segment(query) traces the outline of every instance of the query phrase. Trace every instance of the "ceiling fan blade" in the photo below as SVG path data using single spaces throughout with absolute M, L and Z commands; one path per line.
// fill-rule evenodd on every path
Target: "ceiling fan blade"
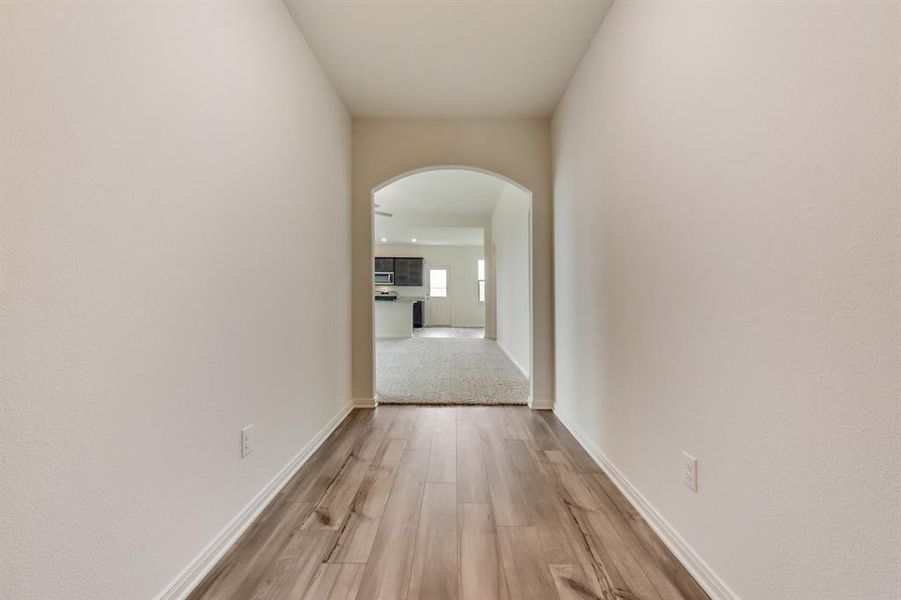
M 382 211 L 380 211 L 377 210 L 373 212 L 377 215 L 388 217 L 392 217 L 393 215 L 394 214 Z

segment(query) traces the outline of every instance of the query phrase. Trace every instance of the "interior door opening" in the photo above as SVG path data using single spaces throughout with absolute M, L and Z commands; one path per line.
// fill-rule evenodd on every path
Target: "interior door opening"
M 373 191 L 373 379 L 376 402 L 388 404 L 530 404 L 532 395 L 532 292 L 531 193 L 503 177 L 473 168 L 439 167 L 404 174 Z
M 425 302 L 426 308 L 426 325 L 430 327 L 451 327 L 450 304 L 448 298 L 449 269 L 444 266 L 429 267 L 428 276 L 428 291 Z

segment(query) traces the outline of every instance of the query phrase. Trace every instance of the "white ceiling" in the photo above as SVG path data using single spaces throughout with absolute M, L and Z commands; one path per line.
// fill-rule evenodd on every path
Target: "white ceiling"
M 380 206 L 379 210 L 391 213 L 412 214 L 438 213 L 443 214 L 491 214 L 504 187 L 506 182 L 492 175 L 476 171 L 457 169 L 442 169 L 415 173 L 394 182 L 378 190 L 375 195 L 375 202 Z
M 492 175 L 480 172 L 460 169 L 442 169 L 414 173 L 384 187 L 375 193 L 375 203 L 379 205 L 376 210 L 392 214 L 391 218 L 377 214 L 374 218 L 374 237 L 376 244 L 473 245 L 483 245 L 483 228 L 490 223 L 490 216 L 503 190 L 510 184 Z
M 483 246 L 483 229 L 472 227 L 425 227 L 405 224 L 386 218 L 377 218 L 375 226 L 375 244 L 380 245 L 407 245 L 411 244 L 424 245 L 479 246 Z
M 613 0 L 529 0 L 509 1 L 461 0 L 285 0 L 288 8 L 353 116 L 379 118 L 545 117 L 551 114 Z

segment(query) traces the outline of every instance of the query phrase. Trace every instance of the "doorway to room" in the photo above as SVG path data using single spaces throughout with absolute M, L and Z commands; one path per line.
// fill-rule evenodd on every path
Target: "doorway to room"
M 429 327 L 451 328 L 450 309 L 448 294 L 449 268 L 445 266 L 436 266 L 429 266 L 428 272 L 426 301 L 425 299 L 426 321 Z M 481 319 L 484 320 L 484 314 Z
M 385 404 L 526 404 L 530 402 L 532 361 L 531 192 L 498 175 L 470 167 L 434 167 L 403 174 L 373 190 L 373 371 L 377 402 Z

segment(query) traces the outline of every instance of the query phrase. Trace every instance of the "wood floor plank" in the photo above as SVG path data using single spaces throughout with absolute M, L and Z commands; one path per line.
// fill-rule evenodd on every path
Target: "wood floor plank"
M 683 566 L 672 554 L 637 511 L 619 491 L 604 473 L 582 476 L 591 480 L 593 489 L 596 494 L 604 493 L 612 506 L 614 506 L 626 525 L 634 535 L 629 541 L 631 547 L 642 550 L 656 565 L 669 582 L 678 590 L 680 597 L 689 600 L 708 600 L 708 596 Z M 664 597 L 671 597 L 658 582 L 657 577 L 652 577 L 652 581 Z
M 549 566 L 560 600 L 616 600 L 610 593 L 604 592 L 592 564 L 555 564 Z
M 598 497 L 593 494 L 579 474 L 575 469 L 565 453 L 558 451 L 545 451 L 544 453 L 552 466 L 552 470 L 561 495 L 568 504 L 584 509 L 595 510 L 600 508 Z
M 358 594 L 358 600 L 396 600 L 406 598 L 417 534 L 423 490 L 428 464 L 428 450 L 405 450 L 395 478 L 394 484 L 373 544 L 369 559 L 365 567 Z
M 352 455 L 363 461 L 370 462 L 374 459 L 388 433 L 388 429 L 377 427 L 366 427 L 366 429 L 362 432 L 358 441 L 353 448 Z
M 292 478 L 278 494 L 288 500 L 304 502 L 318 502 L 337 475 L 358 442 L 359 438 L 369 425 L 374 413 L 373 409 L 359 409 L 351 412 L 348 416 Z
M 331 531 L 299 531 L 294 533 L 274 562 L 270 563 L 251 597 L 254 600 L 281 600 L 287 598 L 302 598 L 318 571 L 325 554 L 333 544 L 336 533 Z
M 302 600 L 354 600 L 358 593 L 363 571 L 363 565 L 357 564 L 321 564 L 318 572 Z
M 526 526 L 530 524 L 526 503 L 519 484 L 508 458 L 504 439 L 498 427 L 480 427 L 484 463 L 488 480 L 489 492 L 496 524 L 500 526 Z
M 591 490 L 601 500 L 599 513 L 609 527 L 621 541 L 623 545 L 632 555 L 663 600 L 682 600 L 684 596 L 664 570 L 663 565 L 650 555 L 629 525 L 626 519 L 609 499 L 603 489 L 595 479 L 598 474 L 581 476 Z
M 458 421 L 463 420 L 468 420 L 472 421 L 477 419 L 479 415 L 479 410 L 481 407 L 473 405 L 461 405 L 456 408 L 455 414 Z
M 619 574 L 621 581 L 614 574 L 609 577 L 617 589 L 626 589 L 639 598 L 650 600 L 660 600 L 660 596 L 629 548 L 619 536 L 611 524 L 600 511 L 581 510 L 581 516 L 580 520 L 584 525 L 589 545 L 592 550 L 595 560 L 605 572 L 610 572 L 614 569 Z
M 536 411 L 526 407 L 512 407 L 514 415 L 518 417 L 528 435 L 529 446 L 535 451 L 554 450 L 561 450 L 562 446 L 552 432 L 543 418 L 536 414 L 544 411 Z
M 354 511 L 371 518 L 380 517 L 384 511 L 393 483 L 395 474 L 399 466 L 406 448 L 406 440 L 398 439 L 385 439 L 373 459 L 355 498 L 353 504 Z
M 507 590 L 505 576 L 499 554 L 498 542 L 490 505 L 486 503 L 461 503 L 458 509 L 460 552 L 460 599 L 465 600 L 502 600 L 509 597 Z
M 414 407 L 397 407 L 396 415 L 389 429 L 388 437 L 400 439 L 408 439 L 412 432 L 417 418 L 417 414 Z
M 369 468 L 369 463 L 351 454 L 346 461 L 344 466 L 312 513 L 301 528 L 305 530 L 340 530 L 349 514 L 355 496 Z
M 534 527 L 541 541 L 542 552 L 547 563 L 586 563 L 592 560 L 591 552 L 568 507 L 555 489 L 553 482 L 544 477 L 533 459 L 533 455 L 526 442 L 521 440 L 506 440 L 506 444 L 514 471 L 519 481 L 525 498 L 529 521 Z
M 571 507 L 579 526 L 591 549 L 594 560 L 592 564 L 605 598 L 617 599 L 621 598 L 634 598 L 635 596 L 604 545 L 597 542 L 587 521 L 584 510 L 575 507 Z
M 480 415 L 476 422 L 480 428 L 490 428 L 495 427 L 502 431 L 506 418 L 503 410 L 504 406 L 481 406 Z
M 436 425 L 433 434 L 429 463 L 427 482 L 442 483 L 456 483 L 456 421 L 452 418 L 443 417 Z
M 487 477 L 482 452 L 481 441 L 477 425 L 471 420 L 457 420 L 456 425 L 457 440 L 456 455 L 456 470 L 458 501 L 463 502 L 486 503 L 490 501 Z
M 455 483 L 425 483 L 418 533 L 407 599 L 412 600 L 424 599 L 435 600 L 456 600 L 458 596 L 457 505 Z
M 189 600 L 359 599 L 466 598 L 493 600 L 600 598 L 604 600 L 710 600 L 705 593 L 609 479 L 601 472 L 552 413 L 517 407 L 479 406 L 467 407 L 395 406 L 354 411 L 310 458 L 189 596 Z
M 533 527 L 497 527 L 501 556 L 510 597 L 519 600 L 550 600 L 558 598 L 548 564 L 544 560 L 539 537 Z
M 600 468 L 564 425 L 557 418 L 552 411 L 546 410 L 533 411 L 537 417 L 544 420 L 548 427 L 562 447 L 573 466 L 574 470 L 579 473 L 597 473 L 602 472 Z
M 395 420 L 401 412 L 401 407 L 394 405 L 387 405 L 381 404 L 374 409 L 370 409 L 372 414 L 370 421 L 370 427 L 389 429 Z
M 362 564 L 367 562 L 381 522 L 381 518 L 370 518 L 353 511 L 348 517 L 345 525 L 339 533 L 336 543 L 326 558 L 326 562 L 336 564 Z
M 316 506 L 312 503 L 289 502 L 281 500 L 273 502 L 274 508 L 267 516 L 265 521 L 254 523 L 229 552 L 190 594 L 190 600 L 216 600 L 243 597 L 249 597 L 266 570 L 286 545 L 292 533 L 299 529 L 304 521 Z
M 497 407 L 501 409 L 500 416 L 501 430 L 505 439 L 510 440 L 525 440 L 529 438 L 528 434 L 516 412 L 519 407 L 503 406 L 504 407 Z
M 432 445 L 434 428 L 436 424 L 433 419 L 425 414 L 420 414 L 413 422 L 411 431 L 407 439 L 407 450 L 430 450 Z
M 330 554 L 327 560 L 333 563 L 363 563 L 367 561 L 394 479 L 395 474 L 402 457 L 406 440 L 400 439 L 384 439 L 353 499 L 350 512 L 341 530 L 335 547 Z

